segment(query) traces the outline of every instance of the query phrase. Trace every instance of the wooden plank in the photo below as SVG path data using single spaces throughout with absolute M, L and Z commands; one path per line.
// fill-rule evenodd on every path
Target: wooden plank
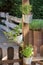
M 41 65 L 43 65 L 43 62 L 39 61 L 37 63 Z
M 43 57 L 39 56 L 35 57 L 33 57 L 32 61 L 34 62 L 43 60 Z
M 22 47 L 19 47 L 19 59 L 20 59 L 22 60 L 18 63 L 21 65 L 23 65 L 23 57 L 21 53 L 22 49 Z
M 19 18 L 12 16 L 9 15 L 8 20 L 13 21 L 17 23 L 21 23 L 21 18 Z
M 38 64 L 43 65 L 43 62 L 41 61 L 35 61 L 37 62 L 32 62 L 31 65 L 35 65 Z
M 31 64 L 27 64 L 23 63 L 23 65 L 29 65 Z
M 2 61 L 2 48 L 0 48 L 0 61 Z M 2 63 L 0 63 L 0 65 L 2 65 Z
M 23 45 L 28 45 L 29 43 L 29 25 L 25 23 L 24 26 L 24 42 L 25 44 Z
M 43 45 L 41 45 L 40 48 L 40 56 L 42 56 L 43 58 Z
M 9 27 L 2 25 L 0 25 L 0 28 L 5 31 L 8 32 L 12 31 L 10 30 Z
M 23 33 L 24 43 L 24 47 L 29 43 L 28 39 L 30 37 L 26 35 L 30 35 L 28 34 L 29 32 L 29 28 L 28 24 L 24 24 L 24 14 L 22 14 L 22 22 L 23 28 L 22 26 Z M 29 5 L 29 0 L 22 0 L 22 5 L 28 2 Z
M 14 59 L 12 60 L 1 60 L 0 63 L 5 64 L 5 63 L 9 63 L 20 62 L 22 60 L 20 59 Z
M 13 23 L 6 20 L 4 20 L 0 21 L 6 25 L 6 26 L 11 28 L 14 29 L 14 27 L 18 26 L 17 25 Z

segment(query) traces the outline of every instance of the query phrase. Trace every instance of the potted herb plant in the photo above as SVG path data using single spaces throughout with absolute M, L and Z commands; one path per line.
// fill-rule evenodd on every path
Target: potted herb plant
M 9 40 L 9 41 L 21 43 L 22 41 L 22 23 L 21 23 L 14 28 L 14 29 L 9 32 L 4 32 L 4 33 Z
M 30 44 L 29 46 L 27 46 L 23 49 L 21 53 L 23 56 L 23 62 L 26 64 L 31 64 L 33 52 L 33 48 Z
M 33 15 L 31 13 L 32 9 L 32 5 L 31 5 L 27 3 L 26 3 L 22 5 L 21 5 L 20 9 L 22 13 L 24 18 L 24 22 L 27 23 L 31 22 L 32 18 Z
M 20 25 L 15 27 L 14 29 L 15 33 L 15 37 L 14 41 L 18 41 L 16 42 L 20 43 L 22 42 L 22 27 L 20 27 L 21 25 L 20 23 Z

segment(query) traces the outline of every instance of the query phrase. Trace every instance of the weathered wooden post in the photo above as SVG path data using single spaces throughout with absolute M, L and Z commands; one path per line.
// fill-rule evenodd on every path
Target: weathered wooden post
M 40 48 L 40 56 L 42 56 L 43 58 L 43 45 L 41 45 Z
M 25 21 L 24 15 L 25 16 L 22 12 L 22 27 L 23 39 L 23 44 L 24 42 L 23 47 L 24 49 L 27 44 L 28 46 L 29 40 L 29 24 L 28 23 L 24 23 Z M 22 0 L 22 5 L 28 2 L 29 5 L 29 0 Z M 25 65 L 26 64 L 22 63 L 21 65 Z M 22 62 L 23 62 L 23 58 L 22 57 Z
M 18 63 L 21 65 L 23 65 L 23 57 L 21 53 L 22 49 L 22 47 L 19 47 L 19 59 L 20 59 L 22 60 Z
M 0 62 L 2 59 L 2 48 L 0 48 Z M 1 62 L 0 65 L 2 65 Z
M 26 44 L 27 45 L 29 42 L 29 24 L 28 23 L 24 23 L 24 16 L 26 15 L 22 14 L 22 28 L 24 41 L 24 48 Z M 28 2 L 29 5 L 29 0 L 22 0 L 22 5 Z

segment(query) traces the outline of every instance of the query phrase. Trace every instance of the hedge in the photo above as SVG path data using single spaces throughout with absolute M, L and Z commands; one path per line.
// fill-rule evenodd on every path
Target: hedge
M 30 0 L 31 5 L 32 3 L 32 8 L 33 10 L 32 9 L 33 14 L 33 18 L 36 19 L 43 19 L 43 0 Z

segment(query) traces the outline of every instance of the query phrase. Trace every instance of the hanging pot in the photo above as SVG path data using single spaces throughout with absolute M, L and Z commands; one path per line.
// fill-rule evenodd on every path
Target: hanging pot
M 17 35 L 16 40 L 19 44 L 20 43 L 22 42 L 22 34 L 18 36 Z
M 30 14 L 28 15 L 24 15 L 24 22 L 27 23 L 31 23 L 32 20 L 32 16 L 34 15 Z

